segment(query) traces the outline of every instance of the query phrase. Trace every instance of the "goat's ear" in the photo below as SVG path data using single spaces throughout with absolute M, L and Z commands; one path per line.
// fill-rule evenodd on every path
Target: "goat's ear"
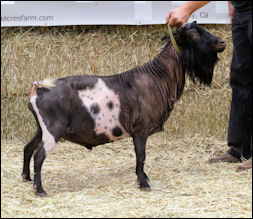
M 190 27 L 195 27 L 197 24 L 196 20 L 195 22 L 194 20 L 191 24 L 190 22 Z
M 187 27 L 186 28 L 186 24 L 184 24 L 182 25 L 178 27 L 177 26 L 176 32 L 183 33 Z

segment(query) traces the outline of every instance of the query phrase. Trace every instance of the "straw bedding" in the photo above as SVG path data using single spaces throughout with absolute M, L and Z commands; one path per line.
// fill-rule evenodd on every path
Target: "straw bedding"
M 250 217 L 252 213 L 252 170 L 236 173 L 235 169 L 238 164 L 230 164 L 220 163 L 211 165 L 206 163 L 207 159 L 217 154 L 221 154 L 226 149 L 226 142 L 218 141 L 213 138 L 202 137 L 198 135 L 176 140 L 167 138 L 166 134 L 155 134 L 147 142 L 147 156 L 145 164 L 145 169 L 150 179 L 151 192 L 140 191 L 136 182 L 135 167 L 135 154 L 131 139 L 126 139 L 97 147 L 90 151 L 80 146 L 67 142 L 59 143 L 44 163 L 42 173 L 43 185 L 48 193 L 48 197 L 42 198 L 35 196 L 32 189 L 32 183 L 25 183 L 21 181 L 23 143 L 16 141 L 2 141 L 1 198 L 1 211 L 2 217 L 181 217 Z
M 229 86 L 229 70 L 232 48 L 230 25 L 204 25 L 210 32 L 224 39 L 227 44 L 226 50 L 219 56 L 221 60 L 216 67 L 212 88 L 193 85 L 188 79 L 182 98 L 176 105 L 165 125 L 165 131 L 151 136 L 147 143 L 145 170 L 150 179 L 151 193 L 140 191 L 136 182 L 135 167 L 135 156 L 133 144 L 130 138 L 97 147 L 90 151 L 81 146 L 62 140 L 45 161 L 42 170 L 43 185 L 48 194 L 45 198 L 36 197 L 32 190 L 32 183 L 25 183 L 21 180 L 23 148 L 35 130 L 35 122 L 27 107 L 29 91 L 33 82 L 47 78 L 56 78 L 72 75 L 90 74 L 99 75 L 116 74 L 147 62 L 160 51 L 162 43 L 159 39 L 167 33 L 167 27 L 163 25 L 149 26 L 90 26 L 54 27 L 1 28 L 1 168 L 1 217 L 8 217 L 197 217 L 252 217 L 252 169 L 238 173 L 234 171 L 238 164 L 219 163 L 210 165 L 205 162 L 210 158 L 227 150 L 226 136 L 231 96 L 231 90 Z M 30 169 L 33 177 L 33 161 Z

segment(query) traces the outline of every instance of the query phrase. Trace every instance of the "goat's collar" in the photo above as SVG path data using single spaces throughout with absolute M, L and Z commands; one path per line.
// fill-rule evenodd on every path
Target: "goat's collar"
M 171 28 L 169 24 L 170 23 L 167 24 L 169 33 L 171 40 L 172 43 L 175 49 L 179 56 L 180 53 L 180 50 L 173 35 L 172 29 Z

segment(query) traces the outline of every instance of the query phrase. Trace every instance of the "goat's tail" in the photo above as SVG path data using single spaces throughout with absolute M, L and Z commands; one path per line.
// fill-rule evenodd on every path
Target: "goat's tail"
M 34 82 L 32 87 L 31 90 L 30 95 L 29 99 L 30 98 L 35 95 L 37 94 L 37 90 L 38 86 L 40 88 L 45 88 L 50 89 L 54 87 L 55 85 L 55 80 L 50 78 L 48 78 L 42 81 L 36 81 Z

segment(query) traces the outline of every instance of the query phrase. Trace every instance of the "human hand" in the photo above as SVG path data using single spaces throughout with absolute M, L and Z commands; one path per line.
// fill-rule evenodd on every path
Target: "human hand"
M 187 22 L 189 18 L 190 14 L 188 9 L 183 6 L 176 8 L 170 11 L 166 17 L 166 23 L 170 22 L 169 23 L 169 25 L 173 27 L 174 26 L 180 26 Z
M 182 5 L 181 6 L 170 11 L 166 17 L 166 23 L 170 22 L 169 23 L 170 26 L 180 26 L 187 22 L 190 16 L 193 12 L 207 4 L 210 1 L 188 1 Z

